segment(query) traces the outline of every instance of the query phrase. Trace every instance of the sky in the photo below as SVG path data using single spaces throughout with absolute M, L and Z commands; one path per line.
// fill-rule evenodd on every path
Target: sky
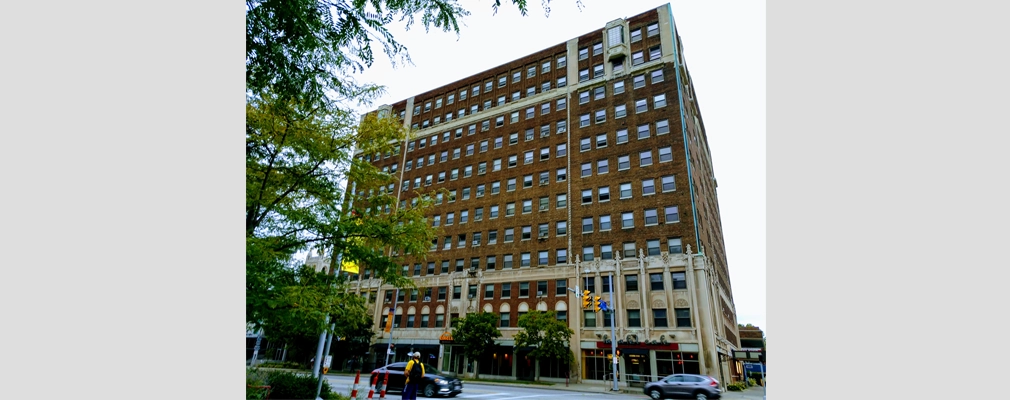
M 765 132 L 765 1 L 670 1 L 675 22 L 683 43 L 685 60 L 692 77 L 707 135 L 718 186 L 717 190 L 731 283 L 739 323 L 759 326 L 767 333 L 766 317 Z M 375 63 L 355 79 L 385 86 L 386 92 L 367 109 L 395 102 L 497 66 L 589 32 L 601 29 L 611 20 L 633 16 L 667 3 L 660 1 L 637 1 L 583 0 L 581 11 L 574 0 L 554 0 L 550 2 L 550 15 L 545 17 L 540 1 L 529 0 L 529 14 L 523 18 L 510 0 L 505 0 L 497 15 L 493 15 L 491 0 L 461 2 L 471 14 L 461 20 L 459 35 L 432 30 L 426 33 L 417 21 L 408 31 L 399 23 L 390 28 L 397 41 L 406 46 L 414 65 L 393 65 L 377 48 Z M 466 54 L 463 62 L 457 54 Z

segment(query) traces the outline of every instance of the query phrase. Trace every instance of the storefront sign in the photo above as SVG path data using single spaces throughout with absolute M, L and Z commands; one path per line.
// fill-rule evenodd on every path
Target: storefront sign
M 653 349 L 674 350 L 678 350 L 678 344 L 666 342 L 665 335 L 660 335 L 660 340 L 651 340 L 639 341 L 637 335 L 631 334 L 617 341 L 618 348 L 639 349 Z M 597 342 L 597 348 L 611 348 L 612 340 L 604 334 L 604 341 L 600 342 Z
M 451 332 L 445 332 L 440 336 L 439 340 L 439 344 L 453 344 L 454 342 L 452 338 Z

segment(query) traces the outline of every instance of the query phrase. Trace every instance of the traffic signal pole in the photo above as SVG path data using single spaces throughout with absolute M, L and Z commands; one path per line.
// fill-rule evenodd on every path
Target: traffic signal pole
M 613 282 L 613 273 L 609 274 L 610 288 L 610 303 L 607 308 L 611 315 L 611 329 L 612 333 L 611 337 L 613 366 L 613 391 L 618 391 L 617 366 L 618 368 L 617 342 L 615 324 L 615 319 L 616 315 L 613 310 L 614 299 Z
M 390 310 L 391 316 L 389 317 L 390 325 L 389 333 L 390 333 L 389 341 L 389 345 L 387 349 L 385 361 L 384 366 L 389 364 L 389 358 L 390 352 L 393 347 L 393 329 L 395 326 L 395 311 L 397 304 L 399 289 L 398 287 L 394 296 L 393 304 Z

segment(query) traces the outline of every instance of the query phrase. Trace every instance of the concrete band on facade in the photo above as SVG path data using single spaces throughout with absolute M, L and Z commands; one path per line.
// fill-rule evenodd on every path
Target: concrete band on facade
M 482 377 L 589 381 L 611 379 L 610 316 L 581 309 L 581 299 L 568 289 L 590 290 L 611 303 L 618 343 L 620 385 L 635 387 L 673 373 L 698 373 L 716 377 L 723 385 L 742 379 L 742 364 L 731 357 L 739 342 L 712 167 L 705 132 L 669 4 L 634 16 L 609 22 L 605 27 L 516 60 L 376 110 L 400 118 L 413 133 L 394 154 L 355 154 L 400 178 L 393 188 L 402 207 L 422 191 L 441 188 L 455 191 L 456 198 L 444 198 L 428 218 L 442 229 L 426 260 L 407 256 L 403 273 L 412 275 L 419 292 L 403 291 L 394 311 L 393 341 L 398 348 L 389 361 L 405 361 L 407 351 L 419 351 L 438 368 L 469 376 L 478 370 Z M 571 344 L 576 364 L 567 367 L 552 360 L 531 361 L 512 341 L 519 315 L 532 309 L 556 311 L 575 332 Z M 466 360 L 459 345 L 442 339 L 456 319 L 480 310 L 499 314 L 503 338 L 484 360 Z M 365 274 L 357 276 L 355 290 L 367 297 L 377 332 L 382 332 L 396 289 Z M 382 366 L 390 334 L 376 337 L 367 365 Z M 313 254 L 305 262 L 325 268 L 329 260 Z M 583 176 L 583 165 L 589 163 L 589 175 Z

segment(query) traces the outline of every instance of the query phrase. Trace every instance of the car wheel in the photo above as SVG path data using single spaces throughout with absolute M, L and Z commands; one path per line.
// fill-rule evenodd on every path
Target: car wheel
M 434 397 L 436 392 L 435 386 L 431 384 L 427 384 L 429 385 L 426 385 L 423 391 L 424 396 L 427 397 Z
M 695 399 L 698 400 L 707 400 L 708 398 L 707 394 L 703 392 L 700 391 L 695 393 Z
M 662 399 L 662 393 L 657 389 L 651 389 L 649 393 L 650 398 L 655 399 L 653 400 L 658 400 Z

